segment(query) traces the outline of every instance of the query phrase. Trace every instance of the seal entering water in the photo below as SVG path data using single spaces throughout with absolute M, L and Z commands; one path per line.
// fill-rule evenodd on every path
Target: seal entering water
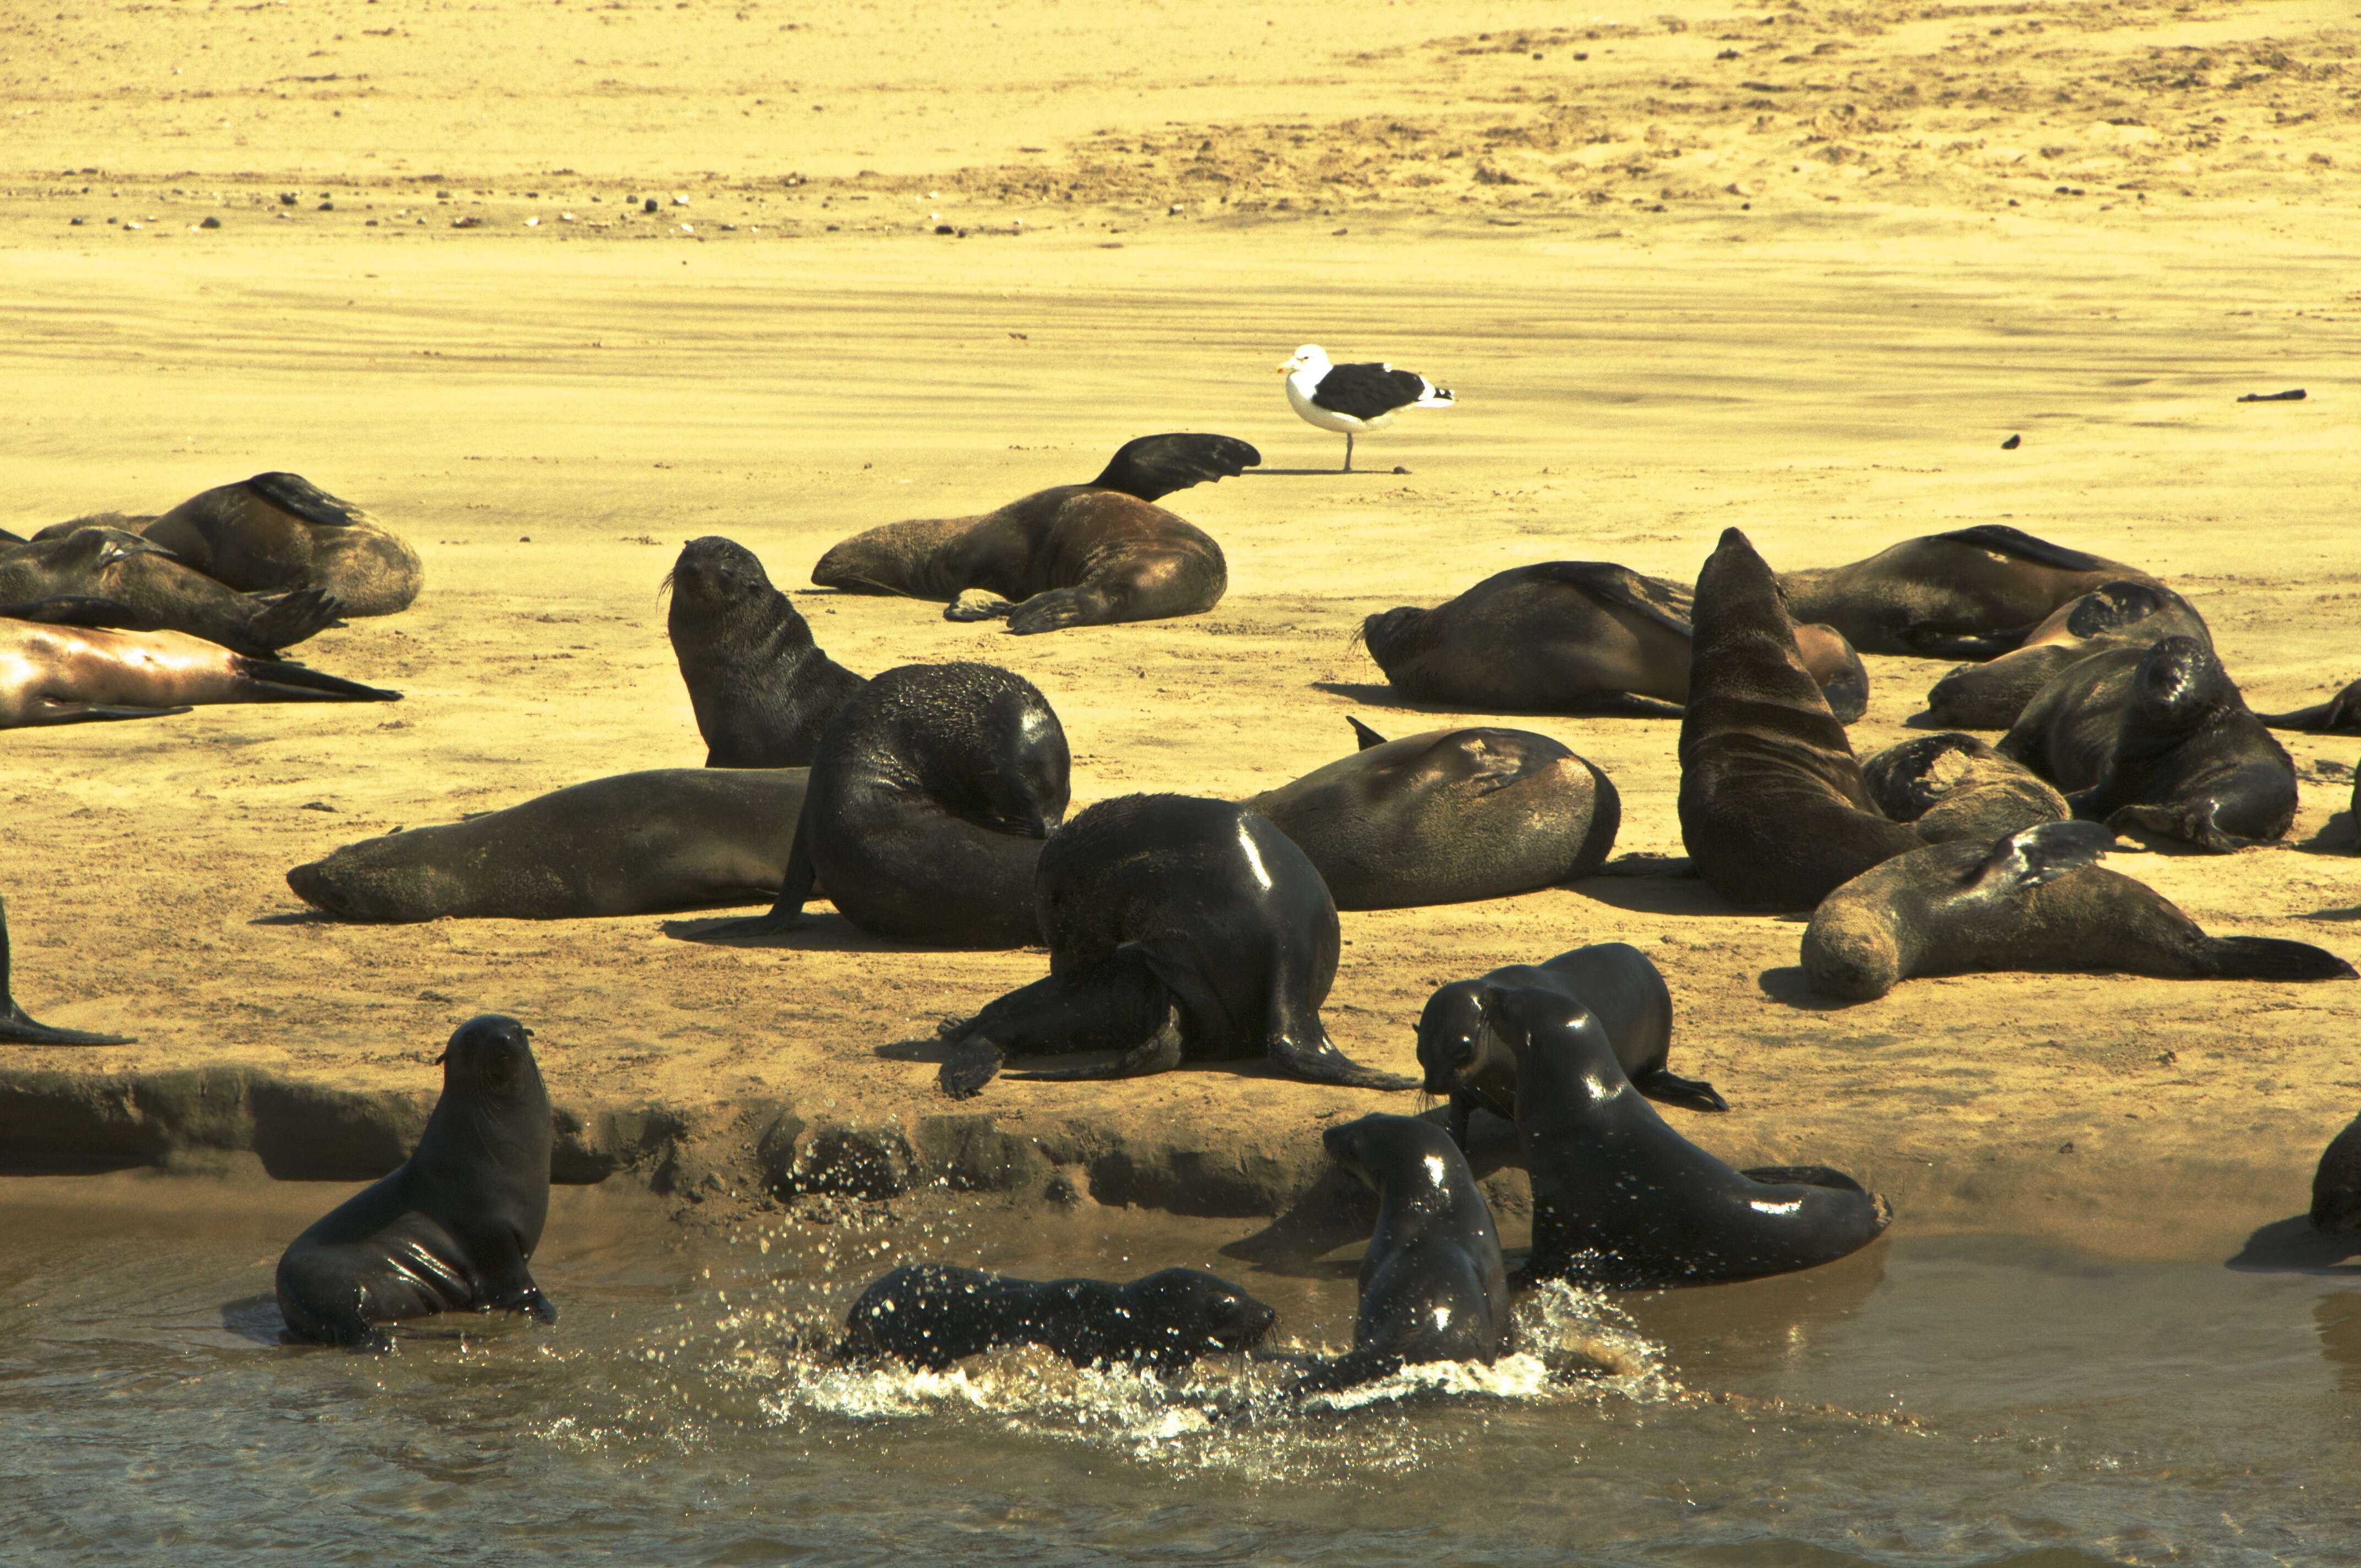
M 1274 1310 L 1216 1275 L 1172 1267 L 1122 1285 L 1087 1277 L 1039 1282 L 943 1264 L 900 1266 L 868 1286 L 848 1312 L 837 1354 L 847 1361 L 889 1358 L 939 1372 L 962 1358 L 1016 1344 L 1040 1344 L 1080 1367 L 1122 1364 L 1148 1365 L 1167 1375 L 1182 1370 L 1201 1355 L 1253 1349 L 1265 1339 L 1277 1318 Z
M 818 650 L 807 621 L 771 583 L 758 558 L 741 545 L 719 536 L 703 536 L 686 543 L 664 584 L 672 592 L 666 627 L 708 751 L 708 767 L 763 769 L 808 766 L 828 723 L 865 681 Z

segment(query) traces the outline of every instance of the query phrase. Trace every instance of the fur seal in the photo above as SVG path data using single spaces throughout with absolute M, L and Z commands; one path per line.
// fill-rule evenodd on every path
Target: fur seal
M 1042 940 L 1034 905 L 1035 867 L 1069 804 L 1070 752 L 1062 728 L 1043 694 L 1024 677 L 989 664 L 951 663 L 898 666 L 881 674 L 849 699 L 820 737 L 780 895 L 767 915 L 719 927 L 711 936 L 770 936 L 792 929 L 822 881 L 839 912 L 862 930 L 897 941 L 956 948 L 1014 948 Z
M 1492 1214 L 1458 1146 L 1443 1130 L 1422 1119 L 1376 1113 L 1324 1131 L 1322 1142 L 1331 1159 L 1379 1195 L 1379 1212 L 1358 1273 L 1359 1299 L 1352 1352 L 1305 1373 L 1295 1391 L 1338 1388 L 1391 1375 L 1406 1365 L 1443 1362 L 1491 1364 L 1509 1348 L 1512 1301 Z
M 721 905 L 771 902 L 783 883 L 806 791 L 807 770 L 651 770 L 589 781 L 456 823 L 403 830 L 343 846 L 321 860 L 290 869 L 285 879 L 299 897 L 342 920 L 400 923 L 442 918 L 573 919 L 671 912 Z
M 2005 729 L 2014 724 L 2032 697 L 2056 674 L 2092 653 L 2122 648 L 2145 649 L 2170 635 L 2191 636 L 2211 646 L 2209 628 L 2185 598 L 2156 583 L 2114 580 L 2102 585 L 2056 610 L 2031 631 L 2016 649 L 1983 663 L 1962 665 L 1946 674 L 1927 694 L 1927 715 L 1936 723 L 1975 729 Z
M 135 1043 L 131 1037 L 56 1028 L 39 1024 L 24 1012 L 13 996 L 11 954 L 5 900 L 0 900 L 0 1044 L 58 1046 L 113 1046 Z
M 546 1219 L 554 1133 L 550 1102 L 529 1043 L 530 1031 L 512 1017 L 486 1014 L 456 1030 L 443 1057 L 444 1088 L 418 1146 L 402 1165 L 313 1224 L 288 1247 L 276 1270 L 276 1296 L 291 1333 L 299 1339 L 382 1350 L 391 1348 L 381 1324 L 460 1309 L 522 1310 L 547 1324 L 557 1313 L 528 1272 Z
M 1620 796 L 1606 773 L 1551 738 L 1499 727 L 1433 730 L 1389 741 L 1354 718 L 1360 751 L 1240 804 L 1275 824 L 1312 859 L 1341 910 L 1410 907 L 1507 896 L 1573 881 L 1595 872 L 1609 854 L 1620 820 Z
M 1111 1066 L 1036 1070 L 1011 1076 L 1063 1080 L 1137 1076 L 1170 1069 L 1188 1060 L 1225 1061 L 1266 1058 L 1285 1073 L 1311 1081 L 1377 1089 L 1411 1089 L 1417 1081 L 1355 1064 L 1332 1044 L 1318 1012 L 1333 983 L 1341 945 L 1336 908 L 1311 860 L 1265 817 L 1226 802 L 1174 795 L 1127 795 L 1091 806 L 1051 839 L 1039 858 L 1034 904 L 1050 954 L 1050 975 L 994 1000 L 969 1020 L 943 1026 L 951 1048 L 940 1069 L 939 1087 L 954 1099 L 974 1095 L 999 1071 L 1005 1058 L 1112 1050 L 1121 1054 Z
M 1179 1372 L 1201 1355 L 1253 1349 L 1264 1340 L 1276 1320 L 1275 1310 L 1215 1275 L 1185 1268 L 1168 1268 L 1123 1285 L 1087 1277 L 1039 1282 L 950 1266 L 928 1264 L 897 1267 L 867 1287 L 848 1312 L 837 1354 L 848 1361 L 890 1359 L 941 1372 L 960 1359 L 1011 1345 L 1039 1344 L 1081 1367 L 1146 1364 L 1167 1375 Z
M 813 570 L 815 585 L 854 592 L 894 594 L 950 603 L 946 619 L 970 620 L 1005 616 L 1010 631 L 1028 635 L 1069 627 L 1178 617 L 1211 609 L 1227 587 L 1225 560 L 1213 538 L 1153 502 L 1174 490 L 1238 474 L 1261 462 L 1256 448 L 1228 436 L 1178 433 L 1138 439 L 1123 446 L 1093 482 L 1042 489 L 982 516 L 901 521 L 868 531 L 831 546 Z
M 1618 941 L 1572 949 L 1537 965 L 1511 965 L 1439 987 L 1427 1000 L 1417 1030 L 1417 1056 L 1424 1073 L 1423 1091 L 1449 1099 L 1448 1131 L 1460 1146 L 1466 1146 L 1469 1117 L 1478 1104 L 1508 1122 L 1515 1119 L 1516 1058 L 1487 1027 L 1486 997 L 1511 990 L 1539 989 L 1578 1002 L 1600 1023 L 1627 1077 L 1648 1097 L 1701 1111 L 1726 1112 L 1729 1104 L 1709 1082 L 1675 1076 L 1667 1068 L 1672 1028 L 1672 1003 L 1662 973 L 1638 948 Z
M 2125 831 L 2146 831 L 2220 853 L 2282 837 L 2292 823 L 2299 800 L 2293 761 L 2247 707 L 2208 645 L 2177 635 L 2145 650 L 2125 649 L 2094 654 L 2072 665 L 2042 688 L 1997 749 L 2040 773 L 2066 794 L 2074 815 Z
M 2361 1117 L 2357 1117 L 2328 1144 L 2315 1170 L 2310 1220 L 2313 1227 L 2327 1234 L 2348 1234 L 2361 1230 Z
M 686 543 L 664 584 L 671 595 L 667 630 L 708 751 L 707 767 L 763 769 L 808 766 L 826 724 L 866 682 L 818 649 L 807 621 L 772 583 L 753 553 L 725 538 L 706 535 Z
M 2010 651 L 2055 609 L 2102 584 L 2115 580 L 2155 581 L 2136 568 L 2052 543 L 2007 525 L 1985 524 L 1905 541 L 1864 560 L 1837 566 L 1784 572 L 1779 577 L 1795 618 L 1833 626 L 1863 652 L 1935 657 L 1983 658 Z
M 60 601 L 100 601 L 105 614 L 98 620 L 71 614 L 41 614 L 38 619 L 130 630 L 175 631 L 204 639 L 252 657 L 265 657 L 306 640 L 336 621 L 346 609 L 341 600 L 314 589 L 302 589 L 272 597 L 242 594 L 184 565 L 158 543 L 117 528 L 85 527 L 67 534 L 0 548 L 0 603 L 57 606 Z
M 1910 825 L 1924 842 L 1936 843 L 1964 839 L 1988 844 L 1994 837 L 2045 821 L 2061 820 L 2071 815 L 2062 795 L 2028 768 L 2003 755 L 1976 736 L 1952 731 L 1905 740 L 1874 754 L 1861 763 L 1863 784 L 1874 806 L 1889 819 Z
M 2361 681 L 2352 682 L 2324 702 L 2285 712 L 2257 716 L 2266 726 L 2278 729 L 2345 735 L 2361 733 Z
M 1743 907 L 1806 908 L 1861 871 L 1921 843 L 1915 832 L 1881 816 L 1871 803 L 1845 733 L 1799 659 L 1779 584 L 1742 532 L 1731 527 L 1701 570 L 1695 598 L 1695 652 L 1691 692 L 1680 729 L 1678 811 L 1685 841 L 1700 874 L 1722 897 Z
M 1691 682 L 1692 596 L 1686 586 L 1600 562 L 1550 562 L 1499 572 L 1435 609 L 1400 606 L 1366 618 L 1359 637 L 1395 690 L 1412 700 L 1476 710 L 1561 713 L 1660 712 L 1651 703 L 1686 704 Z M 1797 626 L 1798 650 L 1838 718 L 1850 722 L 1866 712 L 1867 674 L 1851 645 L 1829 627 Z
M 1521 1285 L 1561 1277 L 1620 1288 L 1652 1288 L 1732 1281 L 1807 1268 L 1846 1255 L 1874 1239 L 1890 1221 L 1888 1205 L 1844 1174 L 1820 1167 L 1733 1168 L 1680 1135 L 1633 1090 L 1599 1021 L 1573 998 L 1547 990 L 1496 992 L 1486 998 L 1487 1025 L 1517 1058 L 1516 1127 L 1535 1203 L 1532 1250 L 1517 1278 Z
M 401 700 L 401 693 L 372 688 L 281 661 L 247 658 L 213 642 L 172 631 L 134 632 L 102 630 L 0 620 L 0 729 L 160 716 L 202 704 Z

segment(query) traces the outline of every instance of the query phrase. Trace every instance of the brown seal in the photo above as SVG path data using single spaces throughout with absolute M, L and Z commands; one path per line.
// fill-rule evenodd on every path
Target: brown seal
M 202 704 L 401 700 L 401 694 L 358 685 L 288 662 L 247 658 L 210 641 L 171 631 L 127 632 L 0 620 L 0 729 L 162 716 Z
M 1962 665 L 1948 673 L 1927 694 L 1927 718 L 1938 724 L 1973 729 L 2007 729 L 2044 685 L 2070 665 L 2096 652 L 2125 648 L 2144 650 L 2169 636 L 2189 636 L 2210 644 L 2210 631 L 2197 611 L 2183 598 L 2154 582 L 2115 581 L 2102 585 L 2058 609 L 2033 630 L 2016 649 L 1982 663 Z
M 1790 571 L 1779 575 L 1795 618 L 1832 625 L 1863 652 L 1981 659 L 2009 651 L 2057 609 L 2109 580 L 2154 581 L 2136 568 L 2050 543 L 2006 525 L 1986 524 L 1905 541 L 1862 561 L 1837 566 Z
M 663 585 L 672 595 L 666 627 L 712 767 L 762 769 L 808 766 L 826 724 L 864 684 L 863 678 L 836 663 L 818 648 L 807 621 L 771 583 L 758 557 L 741 545 L 719 536 L 704 536 L 686 544 Z
M 68 533 L 0 548 L 0 603 L 27 618 L 129 630 L 179 631 L 251 656 L 265 657 L 307 639 L 337 620 L 343 601 L 311 588 L 272 597 L 243 594 L 181 563 L 162 546 L 120 528 L 85 527 Z M 96 617 L 75 610 L 93 600 L 104 607 Z
M 2063 796 L 2027 767 L 2000 754 L 1993 746 L 1972 735 L 1952 731 L 1905 740 L 1873 754 L 1861 763 L 1863 783 L 1873 805 L 1889 819 L 1911 825 L 1921 839 L 1931 844 L 1966 839 L 1987 844 L 1996 837 L 2043 822 L 2068 818 L 2071 814 Z

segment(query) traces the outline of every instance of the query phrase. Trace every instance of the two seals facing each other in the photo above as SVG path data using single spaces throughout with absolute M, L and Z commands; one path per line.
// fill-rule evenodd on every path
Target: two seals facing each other
M 401 695 L 328 675 L 290 662 L 246 657 L 214 642 L 172 631 L 130 632 L 0 620 L 0 729 L 164 716 L 201 704 L 398 701 Z
M 2107 582 L 2155 580 L 2132 567 L 2050 543 L 2006 525 L 1987 524 L 1908 540 L 1861 561 L 1832 567 L 1793 570 L 1778 575 L 1791 611 L 1801 621 L 1827 623 L 1863 652 L 1936 657 L 1986 658 L 2013 650 L 2059 608 Z
M 2078 662 L 2095 653 L 2122 649 L 2145 650 L 2169 636 L 2188 636 L 2211 645 L 2209 629 L 2190 602 L 2158 583 L 2125 580 L 2104 583 L 2059 608 L 2035 628 L 2016 649 L 1984 662 L 1961 665 L 1944 675 L 1927 694 L 1927 716 L 1936 723 L 1974 729 L 2007 729 L 2048 681 Z
M 131 1037 L 51 1027 L 32 1019 L 14 998 L 12 988 L 12 956 L 5 900 L 0 900 L 0 1044 L 47 1046 L 115 1046 L 134 1043 Z
M 712 767 L 758 769 L 807 766 L 828 723 L 865 681 L 818 650 L 807 621 L 770 581 L 759 559 L 742 545 L 717 535 L 688 541 L 662 585 L 671 593 L 666 629 Z
M 291 1334 L 299 1339 L 382 1350 L 391 1347 L 384 1324 L 453 1310 L 517 1310 L 551 1323 L 557 1314 L 528 1269 L 546 1221 L 554 1132 L 550 1102 L 523 1025 L 512 1017 L 487 1014 L 459 1026 L 442 1058 L 445 1086 L 417 1147 L 402 1165 L 307 1228 L 285 1251 L 275 1273 L 278 1303 Z
M 866 1288 L 848 1312 L 836 1354 L 847 1362 L 890 1359 L 938 1372 L 968 1356 L 1017 1345 L 1041 1345 L 1080 1367 L 1146 1364 L 1169 1376 L 1202 1355 L 1252 1350 L 1265 1340 L 1277 1318 L 1274 1310 L 1219 1277 L 1193 1269 L 1168 1268 L 1125 1284 L 1080 1277 L 1040 1282 L 935 1263 L 898 1266 Z

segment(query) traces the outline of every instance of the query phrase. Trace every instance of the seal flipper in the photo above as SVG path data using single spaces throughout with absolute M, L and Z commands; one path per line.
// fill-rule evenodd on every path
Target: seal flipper
M 1347 715 L 1347 722 L 1352 728 L 1358 742 L 1357 750 L 1364 751 L 1387 743 L 1388 739 L 1356 718 Z
M 240 656 L 233 660 L 234 673 L 260 688 L 262 695 L 254 700 L 281 702 L 302 701 L 401 701 L 401 693 L 369 686 L 319 672 L 291 662 Z
M 1846 1173 L 1823 1166 L 1803 1166 L 1799 1167 L 1761 1167 L 1741 1169 L 1739 1174 L 1763 1185 L 1798 1185 L 1828 1188 L 1869 1195 L 1866 1189 L 1855 1179 Z
M 1267 1054 L 1275 1064 L 1292 1076 L 1306 1080 L 1351 1087 L 1382 1090 L 1408 1090 L 1421 1087 L 1421 1079 L 1379 1071 L 1351 1060 L 1334 1045 L 1323 1029 L 1313 1040 L 1308 1042 L 1291 1036 L 1276 1036 L 1267 1044 Z
M 1727 1113 L 1730 1108 L 1724 1097 L 1708 1081 L 1679 1077 L 1663 1068 L 1634 1080 L 1634 1086 L 1647 1098 L 1703 1112 Z
M 2256 716 L 2268 728 L 2319 733 L 2350 734 L 2361 732 L 2361 679 L 2346 685 L 2325 702 L 2282 713 Z
M 131 719 L 172 716 L 192 711 L 189 706 L 152 707 L 53 702 L 46 705 L 40 716 L 18 720 L 19 727 L 27 728 L 92 721 Z
M 0 900 L 0 1043 L 69 1046 L 112 1046 L 134 1043 L 127 1037 L 54 1028 L 41 1025 L 28 1016 L 15 1001 L 11 988 L 11 952 L 6 927 L 5 900 Z
M 2212 966 L 2212 978 L 2303 981 L 2356 978 L 2355 967 L 2323 948 L 2287 939 L 2249 937 L 2208 938 L 2203 955 Z
M 943 619 L 953 621 L 969 622 L 1008 617 L 1016 606 L 1009 600 L 984 588 L 970 587 L 962 590 L 943 610 Z
M 804 821 L 799 817 L 780 893 L 771 909 L 762 916 L 729 921 L 704 933 L 704 939 L 776 936 L 790 931 L 800 924 L 804 906 L 813 896 L 817 884 L 817 869 L 809 852 Z
M 1180 1014 L 1177 1003 L 1169 1003 L 1166 1017 L 1148 1039 L 1126 1049 L 1111 1064 L 1059 1069 L 1037 1069 L 1005 1073 L 1012 1079 L 1049 1081 L 1083 1081 L 1144 1076 L 1178 1069 L 1185 1058 L 1185 1045 L 1180 1026 Z
M 1354 1351 L 1342 1355 L 1316 1360 L 1285 1388 L 1287 1398 L 1299 1398 L 1307 1394 L 1341 1391 L 1395 1375 L 1406 1363 L 1400 1354 L 1370 1351 Z
M 2019 830 L 1996 840 L 1984 859 L 1972 867 L 1963 880 L 1970 895 L 2004 896 L 2053 881 L 2071 871 L 2092 863 L 2111 850 L 2116 836 L 2109 825 L 2083 820 L 2053 820 Z
M 276 597 L 252 617 L 247 625 L 248 646 L 239 651 L 252 653 L 275 654 L 278 651 L 293 646 L 340 622 L 346 608 L 344 600 L 318 588 L 300 588 Z
M 1262 462 L 1258 450 L 1241 439 L 1217 434 L 1174 433 L 1136 438 L 1119 448 L 1090 488 L 1118 491 L 1151 504 L 1169 494 L 1202 483 L 1239 475 Z
M 2101 570 L 2105 564 L 2097 557 L 2057 544 L 2005 524 L 1984 524 L 1944 532 L 1935 537 L 1964 543 L 2012 558 L 2063 571 L 2084 572 Z
M 333 527 L 349 526 L 357 521 L 357 509 L 328 493 L 300 475 L 280 470 L 256 474 L 244 482 L 245 488 L 258 498 L 308 522 Z
M 2271 841 L 2231 833 L 2217 824 L 2218 802 L 2209 802 L 2202 810 L 2155 805 L 2125 805 L 2108 813 L 2103 820 L 2110 828 L 2119 831 L 2143 832 L 2186 842 L 2217 853 L 2228 853 Z M 2080 797 L 2070 795 L 2070 805 Z
M 60 596 L 31 601 L 0 606 L 0 619 L 101 630 L 157 630 L 159 620 L 118 600 L 81 596 Z

